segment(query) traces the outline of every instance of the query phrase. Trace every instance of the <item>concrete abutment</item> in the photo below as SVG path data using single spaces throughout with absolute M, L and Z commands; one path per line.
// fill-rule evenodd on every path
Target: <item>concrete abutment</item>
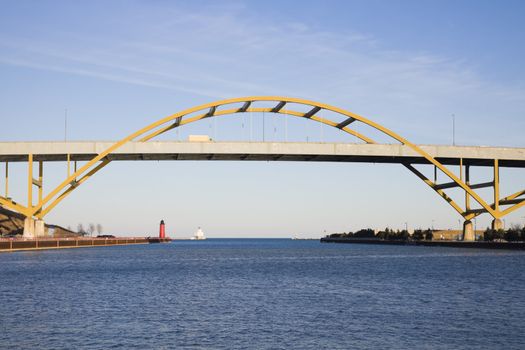
M 502 220 L 500 219 L 493 219 L 492 224 L 492 230 L 500 230 L 504 229 Z
M 474 241 L 475 239 L 474 228 L 472 223 L 470 220 L 466 220 L 463 225 L 463 241 Z
M 35 237 L 35 223 L 33 218 L 27 217 L 26 217 L 24 221 L 24 225 L 23 238 L 27 239 L 31 239 Z
M 34 230 L 35 237 L 44 237 L 45 235 L 45 224 L 43 220 L 35 220 L 35 232 Z
M 37 219 L 37 220 L 27 217 L 24 220 L 24 225 L 23 238 L 27 239 L 31 239 L 39 237 L 44 237 L 45 235 L 45 222 L 42 220 Z

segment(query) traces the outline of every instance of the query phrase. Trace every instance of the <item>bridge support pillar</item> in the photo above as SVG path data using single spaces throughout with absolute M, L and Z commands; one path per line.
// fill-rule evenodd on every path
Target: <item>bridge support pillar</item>
M 45 236 L 45 224 L 43 220 L 35 220 L 35 229 L 34 233 L 35 237 L 41 237 Z
M 463 241 L 474 241 L 475 239 L 475 235 L 473 225 L 471 221 L 470 220 L 466 220 L 463 225 Z
M 24 225 L 23 238 L 30 239 L 34 238 L 35 236 L 35 222 L 33 218 L 27 217 L 26 217 L 24 221 Z
M 492 230 L 500 230 L 504 229 L 502 220 L 500 219 L 493 219 L 492 224 Z

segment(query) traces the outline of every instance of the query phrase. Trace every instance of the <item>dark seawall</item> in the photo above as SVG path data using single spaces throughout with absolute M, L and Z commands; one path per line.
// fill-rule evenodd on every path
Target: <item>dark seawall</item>
M 368 239 L 336 238 L 329 238 L 325 237 L 320 240 L 323 243 L 339 243 L 362 244 L 371 244 L 394 245 L 405 245 L 428 246 L 439 246 L 461 248 L 488 249 L 498 249 L 521 250 L 525 250 L 525 242 L 496 242 L 474 241 L 470 242 L 460 241 L 412 241 L 394 240 Z
M 26 240 L 20 239 L 0 239 L 0 252 L 8 252 L 28 250 L 60 249 L 69 248 L 76 248 L 93 247 L 108 246 L 123 245 L 140 244 L 163 243 L 171 242 L 171 239 L 167 238 L 162 239 L 158 238 L 114 237 L 116 238 L 47 238 Z

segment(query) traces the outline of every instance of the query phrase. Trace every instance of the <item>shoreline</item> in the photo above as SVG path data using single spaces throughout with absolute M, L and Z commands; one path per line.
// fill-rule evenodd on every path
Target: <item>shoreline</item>
M 320 239 L 320 243 L 335 243 L 358 244 L 369 244 L 392 245 L 421 246 L 435 246 L 459 248 L 482 249 L 496 249 L 519 250 L 525 250 L 525 242 L 502 242 L 480 241 L 448 241 L 444 240 L 434 241 L 416 241 L 392 240 L 349 238 L 330 238 L 324 237 Z

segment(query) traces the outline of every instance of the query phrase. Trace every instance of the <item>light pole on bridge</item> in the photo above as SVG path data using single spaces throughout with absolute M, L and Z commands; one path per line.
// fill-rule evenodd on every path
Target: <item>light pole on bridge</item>
M 455 114 L 452 114 L 452 134 L 453 146 L 455 146 Z
M 67 142 L 67 127 L 68 115 L 68 111 L 66 107 L 64 115 L 64 142 Z

